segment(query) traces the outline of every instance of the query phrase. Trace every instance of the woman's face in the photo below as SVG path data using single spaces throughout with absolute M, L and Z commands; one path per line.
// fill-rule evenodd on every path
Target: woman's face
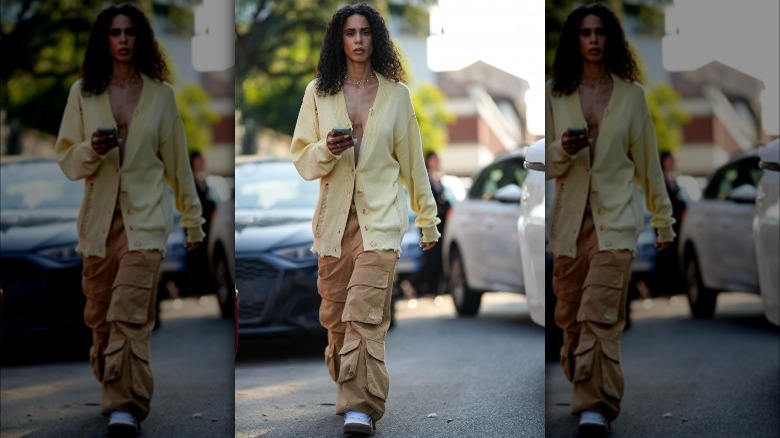
M 606 32 L 603 24 L 601 18 L 595 15 L 586 15 L 583 19 L 580 25 L 579 32 L 579 45 L 580 53 L 584 61 L 592 63 L 603 63 L 606 43 Z
M 348 17 L 343 26 L 342 40 L 346 56 L 348 60 L 359 63 L 370 62 L 371 56 L 373 50 L 371 30 L 367 18 L 361 15 L 356 14 Z
M 128 63 L 132 62 L 135 49 L 136 36 L 132 21 L 127 15 L 118 15 L 113 18 L 109 27 L 108 35 L 109 49 L 112 59 L 117 62 Z

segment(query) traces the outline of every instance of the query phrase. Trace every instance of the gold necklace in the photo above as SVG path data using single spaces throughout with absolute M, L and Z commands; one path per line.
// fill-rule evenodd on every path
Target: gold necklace
M 598 85 L 602 85 L 608 83 L 610 79 L 610 75 L 609 74 L 605 74 L 604 76 L 598 79 L 593 80 L 589 80 L 582 78 L 580 79 L 580 83 L 584 85 L 592 86 L 594 87 Z
M 137 73 L 135 74 L 129 78 L 125 79 L 119 79 L 113 78 L 111 75 L 109 78 L 109 83 L 113 85 L 125 86 L 127 85 L 134 84 L 140 82 L 140 77 Z
M 344 78 L 345 83 L 353 85 L 361 86 L 369 82 L 370 80 L 373 76 L 373 71 L 371 71 L 365 79 L 359 80 L 350 79 L 346 74 Z

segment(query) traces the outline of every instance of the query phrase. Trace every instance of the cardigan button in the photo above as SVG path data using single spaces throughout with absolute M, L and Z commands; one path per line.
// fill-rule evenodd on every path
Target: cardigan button
M 370 244 L 372 247 L 376 247 L 377 245 L 375 241 L 371 241 Z

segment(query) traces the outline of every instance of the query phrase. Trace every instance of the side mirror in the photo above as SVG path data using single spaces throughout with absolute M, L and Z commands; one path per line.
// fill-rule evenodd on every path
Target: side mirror
M 491 199 L 501 202 L 508 203 L 519 203 L 521 199 L 522 193 L 521 187 L 515 184 L 509 184 L 502 187 L 495 191 Z
M 732 189 L 728 194 L 727 199 L 739 203 L 755 203 L 757 196 L 757 188 L 749 184 L 744 184 Z

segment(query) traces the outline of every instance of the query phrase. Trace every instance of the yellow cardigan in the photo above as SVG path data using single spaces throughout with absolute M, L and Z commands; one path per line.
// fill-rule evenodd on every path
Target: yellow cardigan
M 204 222 L 187 154 L 184 129 L 171 86 L 141 74 L 143 82 L 142 93 L 130 126 L 121 167 L 118 147 L 101 156 L 91 146 L 91 134 L 98 127 L 116 125 L 107 93 L 87 97 L 82 95 L 80 81 L 75 82 L 71 88 L 55 147 L 60 167 L 70 180 L 85 179 L 85 191 L 78 219 L 79 251 L 85 255 L 106 257 L 106 238 L 117 202 L 121 208 L 129 250 L 165 250 L 166 238 L 173 225 L 172 206 L 164 180 L 173 191 L 176 207 L 182 214 L 180 225 L 187 230 L 187 242 L 203 241 L 204 235 L 200 225 Z
M 360 160 L 356 167 L 352 147 L 338 156 L 331 153 L 326 144 L 327 133 L 335 126 L 350 126 L 350 121 L 343 92 L 328 96 L 317 96 L 314 80 L 307 86 L 291 144 L 291 153 L 296 167 L 303 178 L 309 180 L 320 178 L 320 192 L 313 220 L 314 242 L 312 251 L 324 256 L 341 257 L 341 244 L 351 203 L 354 199 L 365 250 L 394 250 L 400 254 L 402 238 L 408 227 L 407 202 L 403 192 L 405 187 L 408 191 L 412 208 L 418 215 L 415 225 L 422 230 L 424 240 L 428 242 L 438 241 L 440 235 L 436 227 L 440 221 L 436 216 L 437 209 L 431 190 L 422 152 L 419 130 L 407 87 L 377 74 L 379 84 L 375 102 L 369 114 L 361 141 Z
M 550 239 L 550 250 L 556 255 L 574 257 L 582 218 L 587 202 L 591 205 L 600 251 L 628 249 L 635 253 L 637 238 L 643 226 L 643 192 L 646 208 L 652 213 L 651 226 L 657 229 L 659 241 L 668 242 L 674 240 L 672 209 L 666 190 L 657 150 L 654 128 L 642 87 L 612 75 L 614 83 L 612 95 L 603 117 L 592 165 L 587 147 L 571 157 L 562 147 L 560 137 L 570 126 L 586 126 L 578 91 L 566 96 L 553 97 L 549 80 L 546 87 L 546 178 L 555 178 L 555 193 L 550 217 L 547 222 Z

